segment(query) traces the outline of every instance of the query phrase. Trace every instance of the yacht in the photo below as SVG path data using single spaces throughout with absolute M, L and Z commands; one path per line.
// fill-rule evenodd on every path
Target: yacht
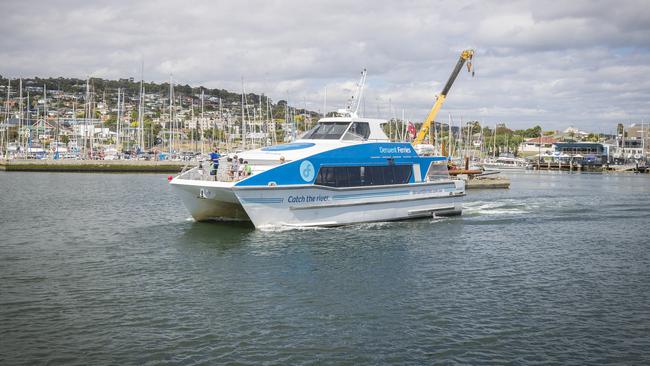
M 529 164 L 527 163 L 525 159 L 516 158 L 511 154 L 502 154 L 497 159 L 485 161 L 482 165 L 485 171 L 515 170 L 525 170 L 529 168 Z
M 384 125 L 389 121 L 358 117 L 355 112 L 348 111 L 336 117 L 323 118 L 299 139 L 289 143 L 250 150 L 222 157 L 215 172 L 203 164 L 183 172 L 169 181 L 195 220 L 250 221 L 257 228 L 290 227 L 323 227 L 461 214 L 465 187 L 465 181 L 450 179 L 447 170 L 447 158 L 440 156 L 420 156 L 410 143 L 391 142 L 384 132 Z M 237 168 L 239 158 L 247 162 L 247 169 Z

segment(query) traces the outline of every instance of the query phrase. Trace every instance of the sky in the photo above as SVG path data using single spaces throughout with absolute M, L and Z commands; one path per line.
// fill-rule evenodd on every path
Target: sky
M 62 1 L 0 0 L 0 75 L 14 77 L 140 78 L 142 64 L 146 81 L 168 81 L 171 75 L 175 83 L 242 91 L 242 82 L 246 92 L 264 93 L 274 100 L 286 99 L 293 105 L 321 112 L 343 108 L 354 90 L 363 67 L 369 71 L 361 110 L 366 117 L 402 117 L 416 121 L 423 120 L 449 76 L 463 49 L 475 48 L 475 76 L 461 72 L 436 120 L 477 120 L 484 124 L 506 123 L 510 128 L 526 128 L 539 124 L 546 130 L 574 127 L 596 132 L 613 132 L 617 123 L 650 122 L 650 0 L 638 1 L 379 1 L 166 1 L 113 0 L 108 2 L 79 0 Z

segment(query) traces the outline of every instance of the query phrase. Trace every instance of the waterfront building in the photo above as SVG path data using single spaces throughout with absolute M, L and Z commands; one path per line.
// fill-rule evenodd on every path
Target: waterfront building
M 588 142 L 557 142 L 555 145 L 555 155 L 562 159 L 579 163 L 585 165 L 600 165 L 607 162 L 607 151 L 602 143 Z
M 518 150 L 522 152 L 532 152 L 537 153 L 541 150 L 542 153 L 550 152 L 555 150 L 555 144 L 559 141 L 552 137 L 545 136 L 540 138 L 538 137 L 526 139 L 525 141 L 520 144 Z M 539 147 L 541 143 L 541 148 Z
M 637 162 L 641 160 L 645 160 L 650 154 L 650 126 L 643 124 L 632 124 L 627 128 L 623 124 L 619 124 L 617 128 L 617 134 L 606 142 L 609 147 L 609 151 L 610 161 L 620 163 Z

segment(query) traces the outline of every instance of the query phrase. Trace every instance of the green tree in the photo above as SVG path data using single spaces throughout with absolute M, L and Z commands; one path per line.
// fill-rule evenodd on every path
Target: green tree
M 193 129 L 189 129 L 188 134 L 187 132 L 188 137 L 194 141 L 200 141 L 201 139 L 201 132 L 200 128 L 197 128 Z
M 211 140 L 213 137 L 213 129 L 207 129 L 203 131 L 203 137 L 206 139 Z
M 104 126 L 108 128 L 112 131 L 116 131 L 117 120 L 116 116 L 111 116 L 104 122 Z

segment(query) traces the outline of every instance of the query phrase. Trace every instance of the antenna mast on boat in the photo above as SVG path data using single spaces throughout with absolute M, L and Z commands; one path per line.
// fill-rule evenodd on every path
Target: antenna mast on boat
M 323 117 L 324 119 L 327 115 L 327 86 L 325 86 L 324 91 L 324 96 L 323 113 Z
M 367 69 L 364 68 L 361 73 L 361 77 L 354 95 L 349 99 L 346 108 L 343 112 L 353 117 L 357 117 L 363 94 L 363 90 L 365 85 L 367 74 Z M 356 103 L 353 111 L 352 105 Z

